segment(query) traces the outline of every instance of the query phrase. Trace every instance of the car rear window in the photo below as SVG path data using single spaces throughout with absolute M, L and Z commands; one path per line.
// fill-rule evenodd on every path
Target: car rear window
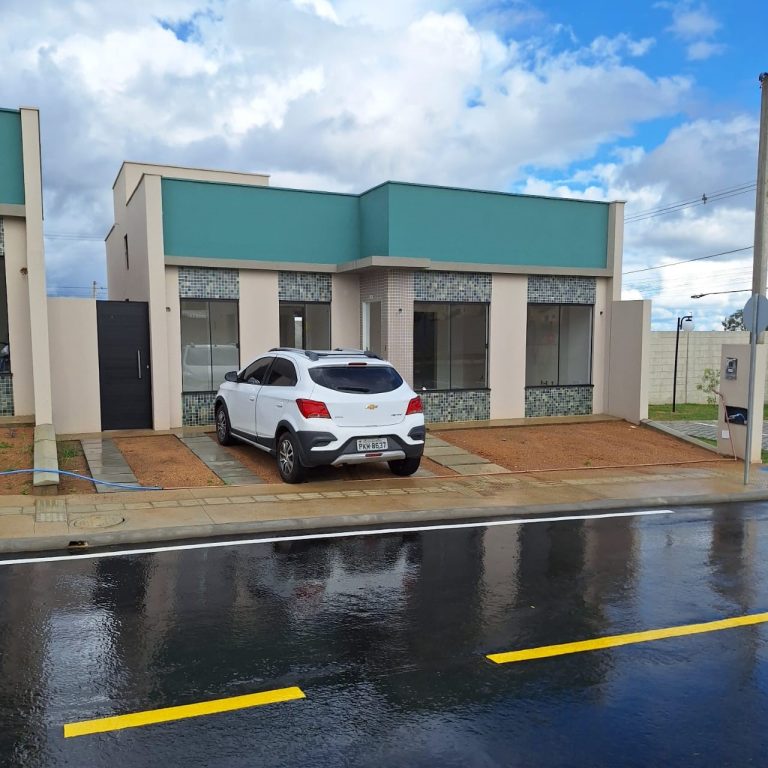
M 388 366 L 377 365 L 373 366 L 324 366 L 309 368 L 309 375 L 316 384 L 335 391 L 366 394 L 373 394 L 393 391 L 402 385 L 403 380 L 394 368 Z

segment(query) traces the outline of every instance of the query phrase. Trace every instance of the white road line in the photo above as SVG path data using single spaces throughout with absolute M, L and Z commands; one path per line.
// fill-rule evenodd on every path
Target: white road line
M 118 557 L 208 548 L 233 547 L 254 544 L 316 540 L 403 533 L 415 533 L 444 530 L 453 530 L 537 523 L 548 523 L 655 515 L 674 514 L 673 510 L 664 509 L 600 514 L 496 520 L 408 527 L 340 531 L 300 535 L 198 543 L 125 550 L 5 560 L 0 561 L 0 566 Z

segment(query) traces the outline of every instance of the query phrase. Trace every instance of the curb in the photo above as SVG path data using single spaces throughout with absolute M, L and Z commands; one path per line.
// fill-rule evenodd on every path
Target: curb
M 694 506 L 768 500 L 768 488 L 733 494 L 712 494 L 650 497 L 634 499 L 604 499 L 564 504 L 527 505 L 500 507 L 455 507 L 417 511 L 412 510 L 366 514 L 352 514 L 321 517 L 308 517 L 185 526 L 127 531 L 98 532 L 79 540 L 87 543 L 84 548 L 78 547 L 76 551 L 126 544 L 146 544 L 194 539 L 330 529 L 349 529 L 397 525 L 416 525 L 420 523 L 451 522 L 551 514 L 563 515 L 576 513 L 635 508 L 677 506 Z M 0 553 L 24 553 L 63 550 L 75 551 L 70 545 L 74 539 L 69 535 L 1 539 Z

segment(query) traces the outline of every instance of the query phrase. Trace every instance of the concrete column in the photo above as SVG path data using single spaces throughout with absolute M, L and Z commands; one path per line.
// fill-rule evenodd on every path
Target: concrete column
M 387 301 L 382 306 L 382 312 L 386 312 L 386 345 L 385 356 L 394 366 L 405 380 L 412 386 L 413 382 L 413 337 L 414 301 L 413 272 L 404 270 L 390 270 L 387 274 Z
M 246 269 L 239 272 L 240 297 L 239 301 L 240 351 L 241 367 L 273 347 L 279 346 L 279 318 L 278 273 L 273 271 L 253 270 Z
M 528 279 L 525 275 L 493 274 L 489 323 L 489 363 L 490 419 L 519 418 L 525 417 L 525 391 L 527 300 Z
M 352 274 L 333 274 L 332 279 L 331 327 L 331 346 L 359 348 L 361 344 L 360 293 L 360 284 L 358 275 Z
M 178 267 L 167 266 L 165 270 L 166 325 L 168 356 L 168 384 L 169 416 L 171 428 L 181 427 L 183 423 L 182 392 L 181 328 Z
M 608 216 L 607 243 L 607 266 L 613 274 L 610 299 L 614 301 L 621 301 L 623 255 L 623 243 L 625 204 L 622 200 L 609 203 Z
M 52 424 L 53 418 L 47 296 L 44 254 L 42 189 L 39 120 L 39 114 L 37 109 L 21 108 L 21 116 L 25 195 L 27 282 L 30 312 L 31 349 L 35 416 L 36 424 Z
M 146 218 L 146 244 L 148 267 L 148 295 L 152 384 L 153 424 L 155 430 L 166 430 L 171 428 L 169 353 L 166 304 L 166 288 L 162 215 L 161 177 L 152 175 L 145 175 L 140 184 L 144 189 L 144 214 Z

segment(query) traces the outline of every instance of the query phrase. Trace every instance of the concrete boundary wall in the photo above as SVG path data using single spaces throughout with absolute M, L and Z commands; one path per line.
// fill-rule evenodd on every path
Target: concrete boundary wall
M 749 344 L 749 333 L 740 331 L 693 331 L 680 333 L 677 384 L 677 403 L 707 403 L 707 395 L 697 389 L 696 385 L 702 382 L 705 369 L 720 370 L 721 348 L 723 344 Z M 675 331 L 651 332 L 649 368 L 649 404 L 664 404 L 672 402 L 672 396 L 674 372 Z

